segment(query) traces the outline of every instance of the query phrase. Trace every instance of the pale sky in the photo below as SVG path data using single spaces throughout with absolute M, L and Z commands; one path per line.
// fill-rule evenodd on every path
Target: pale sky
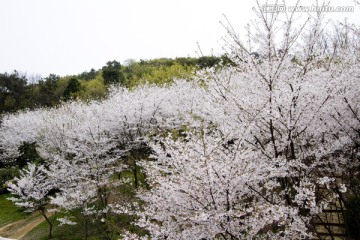
M 108 60 L 116 60 L 122 63 L 128 59 L 148 59 L 164 57 L 174 58 L 178 57 L 197 56 L 198 49 L 197 41 L 204 55 L 221 54 L 222 38 L 227 33 L 219 22 L 224 20 L 222 15 L 225 14 L 235 28 L 240 32 L 243 28 L 254 16 L 252 9 L 255 4 L 255 0 L 242 1 L 238 0 L 92 0 L 0 0 L 0 72 L 10 72 L 15 69 L 30 74 L 39 74 L 44 77 L 51 73 L 60 75 L 77 74 L 92 68 L 98 69 L 105 65 Z M 358 21 L 355 15 L 359 16 L 359 7 L 355 7 L 355 13 L 329 13 L 330 17 L 341 19 L 346 17 L 354 21 Z M 334 6 L 354 6 L 353 0 L 334 1 Z M 287 1 L 287 5 L 294 5 L 296 1 Z

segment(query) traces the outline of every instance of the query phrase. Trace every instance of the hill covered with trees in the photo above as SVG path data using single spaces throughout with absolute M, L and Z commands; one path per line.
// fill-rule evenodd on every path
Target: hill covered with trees
M 4 73 L 0 74 L 0 113 L 13 112 L 23 109 L 34 109 L 40 107 L 52 107 L 70 99 L 93 100 L 105 98 L 109 86 L 114 84 L 122 87 L 131 88 L 145 84 L 163 84 L 172 82 L 173 78 L 190 79 L 196 70 L 212 67 L 222 62 L 229 62 L 229 58 L 224 57 L 205 56 L 197 58 L 181 58 L 171 59 L 165 58 L 149 60 L 127 60 L 123 65 L 115 60 L 107 62 L 101 69 L 95 70 L 85 71 L 77 75 L 61 76 L 53 74 L 43 78 L 39 76 L 27 76 L 26 73 L 22 73 L 15 70 L 11 73 Z

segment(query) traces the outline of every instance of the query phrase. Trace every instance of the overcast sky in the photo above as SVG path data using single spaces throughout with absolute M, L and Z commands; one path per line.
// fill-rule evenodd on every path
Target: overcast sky
M 198 42 L 204 55 L 217 54 L 221 53 L 222 43 L 221 39 L 226 33 L 219 21 L 224 19 L 222 14 L 226 15 L 234 27 L 240 31 L 254 16 L 252 9 L 255 4 L 255 0 L 242 1 L 238 0 L 0 0 L 0 72 L 16 70 L 33 74 L 39 74 L 44 77 L 51 73 L 55 73 L 61 75 L 76 74 L 92 68 L 99 69 L 109 60 L 116 60 L 122 63 L 127 59 L 148 59 L 164 57 L 176 57 L 197 56 Z M 353 21 L 357 21 L 356 15 L 359 16 L 359 9 L 357 6 L 354 13 L 330 13 L 330 17 L 340 19 L 346 17 Z M 344 0 L 335 2 L 342 6 L 354 6 L 353 0 Z M 287 1 L 287 5 L 293 4 L 297 1 Z

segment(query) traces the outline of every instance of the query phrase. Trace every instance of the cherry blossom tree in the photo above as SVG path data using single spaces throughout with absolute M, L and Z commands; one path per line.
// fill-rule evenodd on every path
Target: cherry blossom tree
M 199 89 L 193 88 L 194 84 L 179 80 L 174 86 L 167 88 L 147 86 L 130 91 L 126 89 L 113 89 L 108 99 L 100 102 L 83 103 L 79 102 L 68 102 L 57 108 L 20 112 L 16 114 L 8 115 L 4 118 L 1 134 L 2 160 L 13 161 L 20 154 L 18 150 L 23 142 L 36 142 L 37 150 L 44 161 L 45 170 L 49 181 L 57 181 L 57 193 L 49 199 L 51 203 L 66 211 L 80 209 L 86 224 L 90 217 L 106 220 L 108 213 L 119 211 L 119 204 L 128 204 L 114 198 L 120 182 L 114 179 L 114 175 L 122 171 L 126 166 L 122 158 L 130 155 L 134 157 L 138 143 L 144 144 L 143 138 L 147 134 L 153 134 L 179 127 L 183 118 L 188 117 L 180 115 L 184 107 L 191 108 L 191 105 L 185 105 L 181 102 L 191 103 Z M 66 219 L 62 219 L 63 223 L 74 223 Z M 85 239 L 88 233 L 85 229 Z
M 17 197 L 8 198 L 12 201 L 18 206 L 23 207 L 29 212 L 37 211 L 44 217 L 46 221 L 49 225 L 49 239 L 53 238 L 52 237 L 52 232 L 55 218 L 52 212 L 51 214 L 53 216 L 48 215 L 47 207 L 49 204 L 49 197 L 50 191 L 56 187 L 56 182 L 49 179 L 46 173 L 44 166 L 37 166 L 33 164 L 29 164 L 25 169 L 20 172 L 20 176 L 15 178 L 12 182 L 8 184 L 8 188 L 11 193 L 17 196 Z M 51 211 L 55 212 L 56 208 Z
M 315 234 L 312 223 L 328 203 L 335 201 L 346 189 L 346 177 L 350 171 L 358 176 L 358 143 L 360 126 L 358 105 L 359 101 L 359 70 L 358 32 L 354 31 L 336 39 L 327 34 L 323 24 L 323 13 L 319 12 L 314 18 L 307 19 L 303 25 L 295 25 L 295 12 L 284 16 L 279 13 L 265 13 L 258 2 L 257 18 L 252 28 L 248 26 L 247 41 L 243 43 L 231 25 L 227 27 L 229 56 L 234 65 L 220 71 L 208 70 L 200 79 L 206 86 L 207 91 L 201 107 L 192 111 L 193 121 L 188 122 L 187 139 L 157 139 L 151 146 L 156 150 L 158 161 L 144 165 L 154 188 L 148 193 L 138 194 L 149 204 L 139 224 L 149 229 L 153 237 L 159 239 L 218 238 L 228 239 L 259 238 L 280 238 L 295 239 L 311 237 Z M 235 146 L 230 152 L 226 146 L 229 142 Z M 193 129 L 204 129 L 197 135 L 192 133 Z M 328 188 L 327 195 L 318 189 Z

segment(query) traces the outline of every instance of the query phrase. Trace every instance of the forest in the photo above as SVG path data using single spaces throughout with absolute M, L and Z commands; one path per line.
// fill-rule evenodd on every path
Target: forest
M 147 84 L 162 84 L 171 83 L 173 78 L 190 79 L 196 70 L 213 67 L 221 62 L 229 62 L 230 60 L 224 55 L 220 57 L 210 56 L 204 56 L 196 58 L 187 57 L 174 59 L 166 58 L 136 61 L 131 59 L 125 61 L 123 65 L 119 62 L 115 60 L 109 61 L 101 69 L 85 71 L 77 75 L 69 75 L 61 77 L 56 74 L 50 74 L 46 77 L 37 76 L 19 72 L 15 70 L 10 73 L 0 73 L 0 114 L 14 112 L 25 109 L 34 109 L 42 107 L 53 107 L 58 105 L 71 99 L 77 99 L 85 101 L 94 100 L 99 100 L 105 97 L 108 92 L 109 86 L 115 84 L 118 86 L 125 87 L 130 89 L 137 86 Z
M 17 72 L 0 74 L 0 174 L 1 194 L 25 212 L 38 212 L 44 219 L 45 234 L 32 239 L 310 239 L 360 239 L 360 28 L 354 24 L 342 23 L 325 26 L 324 13 L 320 12 L 314 17 L 305 19 L 300 23 L 296 14 L 266 13 L 259 7 L 256 11 L 257 17 L 240 36 L 228 21 L 224 25 L 227 31 L 224 56 L 128 61 L 122 64 L 116 61 L 109 61 L 99 70 L 92 69 L 74 76 L 62 77 L 52 74 L 42 80 Z

